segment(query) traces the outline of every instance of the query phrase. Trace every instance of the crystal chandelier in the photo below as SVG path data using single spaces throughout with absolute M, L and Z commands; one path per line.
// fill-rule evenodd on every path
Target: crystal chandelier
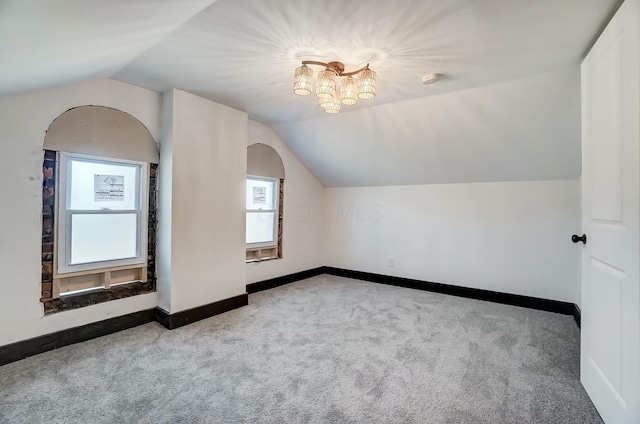
M 313 70 L 306 65 L 322 65 L 325 69 L 319 72 L 316 83 L 316 94 L 319 105 L 328 113 L 339 113 L 341 105 L 354 105 L 360 100 L 374 99 L 376 92 L 376 73 L 369 69 L 369 64 L 358 70 L 351 72 L 345 72 L 345 67 L 343 63 L 334 61 L 327 63 L 312 61 L 302 61 L 302 66 L 295 69 L 293 90 L 295 94 L 302 96 L 310 95 L 313 90 Z

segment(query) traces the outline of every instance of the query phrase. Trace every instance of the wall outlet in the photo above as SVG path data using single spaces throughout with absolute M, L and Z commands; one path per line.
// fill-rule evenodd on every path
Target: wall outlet
M 389 257 L 388 260 L 388 267 L 392 267 L 392 269 L 395 265 L 395 259 L 393 257 Z

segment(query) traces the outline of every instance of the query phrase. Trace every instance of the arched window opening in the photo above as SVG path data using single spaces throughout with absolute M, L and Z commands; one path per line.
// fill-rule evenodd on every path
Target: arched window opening
M 281 158 L 273 148 L 265 144 L 257 143 L 248 147 L 247 156 L 246 205 L 246 262 L 257 262 L 266 260 L 282 258 L 282 234 L 284 191 L 284 168 Z
M 50 126 L 44 140 L 43 184 L 42 299 L 47 314 L 153 291 L 155 286 L 156 171 L 159 157 L 155 142 L 146 127 L 132 116 L 114 109 L 98 106 L 81 106 L 63 113 Z

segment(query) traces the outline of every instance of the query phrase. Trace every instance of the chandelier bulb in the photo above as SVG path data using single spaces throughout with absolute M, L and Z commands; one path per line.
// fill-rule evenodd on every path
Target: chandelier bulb
M 303 65 L 295 69 L 294 78 L 294 86 L 293 90 L 296 95 L 305 96 L 310 95 L 312 91 L 313 87 L 313 70 L 305 65 Z

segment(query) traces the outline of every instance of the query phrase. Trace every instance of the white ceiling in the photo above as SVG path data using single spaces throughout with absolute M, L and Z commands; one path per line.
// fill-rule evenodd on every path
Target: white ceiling
M 251 118 L 270 124 L 325 186 L 375 185 L 575 178 L 580 174 L 579 75 L 577 71 L 582 57 L 619 0 L 265 0 L 5 0 L 0 2 L 0 94 L 15 93 L 108 76 L 158 91 L 179 88 L 248 112 Z M 303 60 L 342 60 L 349 70 L 369 62 L 378 75 L 378 97 L 354 106 L 344 106 L 340 115 L 328 117 L 317 105 L 316 98 L 295 96 L 291 91 L 293 69 Z M 422 86 L 421 76 L 433 72 L 445 74 L 439 84 Z
M 574 179 L 580 177 L 580 97 L 579 70 L 571 68 L 494 85 L 376 106 L 341 115 L 326 115 L 316 119 L 272 125 L 278 134 L 327 187 L 352 186 L 367 186 L 535 180 L 546 179 Z
M 166 36 L 213 2 L 213 0 L 78 0 L 0 0 L 0 95 L 53 87 L 70 83 L 112 76 L 146 50 L 159 42 Z

